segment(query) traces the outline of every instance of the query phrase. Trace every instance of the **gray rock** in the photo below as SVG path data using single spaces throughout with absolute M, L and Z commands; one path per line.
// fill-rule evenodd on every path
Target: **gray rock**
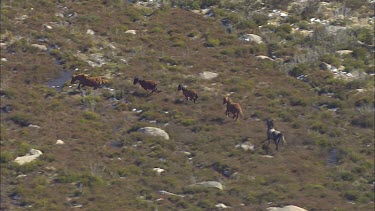
M 47 51 L 47 47 L 45 45 L 35 44 L 31 44 L 31 46 L 38 49 L 42 51 Z
M 211 72 L 207 71 L 205 71 L 199 74 L 201 78 L 202 77 L 204 79 L 205 79 L 209 80 L 214 78 L 218 76 L 218 73 Z
M 273 61 L 275 60 L 267 56 L 261 55 L 255 57 L 259 60 L 268 60 Z
M 95 35 L 95 33 L 92 29 L 88 29 L 86 32 L 87 35 Z
M 164 138 L 165 140 L 169 140 L 170 138 L 168 133 L 167 133 L 163 130 L 159 128 L 151 127 L 146 127 L 138 129 L 138 132 L 142 133 L 146 135 L 154 136 L 158 136 Z
M 64 143 L 64 141 L 63 141 L 59 139 L 60 140 L 57 140 L 55 144 L 58 145 L 63 145 Z
M 247 141 L 245 142 L 238 147 L 241 148 L 246 151 L 251 150 L 249 151 L 254 151 L 255 147 L 254 145 Z
M 220 182 L 214 181 L 203 181 L 203 182 L 192 184 L 194 185 L 190 185 L 190 187 L 203 187 L 212 188 L 216 188 L 220 190 L 223 190 L 224 189 L 222 184 Z
M 166 191 L 162 190 L 158 192 L 163 195 L 175 196 L 182 197 L 186 197 L 184 195 L 176 194 Z
M 136 30 L 129 30 L 125 31 L 125 34 L 131 34 L 136 35 Z
M 332 67 L 333 66 L 327 63 L 323 62 L 320 64 L 320 68 L 323 70 L 331 70 Z
M 255 42 L 255 43 L 259 44 L 263 43 L 263 41 L 261 37 L 257 35 L 253 34 L 244 34 L 246 35 L 242 35 L 239 39 L 245 41 L 251 42 Z
M 340 50 L 335 52 L 341 56 L 347 55 L 352 53 L 354 51 L 350 50 Z
M 215 205 L 216 208 L 221 209 L 227 209 L 232 207 L 226 205 L 222 203 L 219 203 Z
M 24 155 L 26 156 L 17 157 L 14 161 L 20 165 L 24 165 L 23 164 L 31 162 L 43 154 L 40 150 L 35 149 L 31 149 L 28 154 Z
M 307 211 L 307 210 L 293 205 L 289 205 L 287 206 L 280 208 L 282 207 L 270 207 L 266 209 L 269 211 Z

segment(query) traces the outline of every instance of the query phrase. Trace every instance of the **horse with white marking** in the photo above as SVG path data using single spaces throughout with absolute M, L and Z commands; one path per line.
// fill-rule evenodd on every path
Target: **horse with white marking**
M 278 150 L 278 146 L 281 140 L 282 142 L 282 143 L 286 145 L 287 143 L 285 139 L 283 134 L 281 132 L 274 129 L 274 124 L 272 119 L 268 119 L 266 120 L 267 132 L 267 140 L 265 141 L 268 141 L 267 146 L 269 146 L 271 140 L 273 140 L 276 146 L 276 150 Z

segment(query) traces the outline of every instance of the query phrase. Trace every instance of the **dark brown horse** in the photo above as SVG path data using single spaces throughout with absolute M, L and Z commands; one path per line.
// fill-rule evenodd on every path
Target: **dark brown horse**
M 79 82 L 78 89 L 80 89 L 82 84 L 82 87 L 86 86 L 93 87 L 94 87 L 94 90 L 102 86 L 103 85 L 108 83 L 108 81 L 100 77 L 91 77 L 85 74 L 80 74 L 72 76 L 71 84 L 75 83 L 78 79 Z
M 148 90 L 151 90 L 151 93 L 155 92 L 158 93 L 162 91 L 158 91 L 156 85 L 157 87 L 157 83 L 155 81 L 151 80 L 142 80 L 136 77 L 135 76 L 133 83 L 135 86 L 138 82 L 140 84 L 143 89 L 145 89 L 148 93 Z

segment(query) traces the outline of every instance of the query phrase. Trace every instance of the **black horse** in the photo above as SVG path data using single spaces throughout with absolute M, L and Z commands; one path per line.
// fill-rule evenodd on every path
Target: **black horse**
M 276 146 L 276 150 L 278 150 L 278 146 L 281 140 L 286 146 L 287 142 L 285 140 L 284 136 L 281 132 L 274 129 L 273 119 L 268 119 L 266 120 L 267 132 L 267 140 L 265 141 L 268 141 L 267 146 L 268 147 L 270 143 L 271 140 L 273 140 Z

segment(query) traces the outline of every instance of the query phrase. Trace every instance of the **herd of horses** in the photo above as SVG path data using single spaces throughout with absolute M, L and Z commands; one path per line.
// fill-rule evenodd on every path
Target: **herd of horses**
M 71 80 L 71 84 L 73 84 L 79 80 L 78 89 L 85 86 L 92 87 L 95 89 L 94 90 L 107 84 L 109 82 L 101 77 L 92 77 L 86 74 L 79 74 L 77 75 L 73 75 Z M 267 139 L 263 142 L 267 141 L 266 147 L 268 147 L 272 140 L 276 146 L 276 151 L 281 141 L 285 145 L 286 143 L 284 136 L 281 132 L 274 129 L 274 124 L 272 119 L 267 119 L 265 124 L 267 128 Z M 226 109 L 225 114 L 228 118 L 232 113 L 232 118 L 237 121 L 240 115 L 243 117 L 244 116 L 240 104 L 234 102 L 227 96 L 223 98 L 223 104 L 226 104 Z M 135 77 L 133 81 L 133 85 L 140 84 L 143 89 L 147 92 L 151 91 L 150 95 L 155 92 L 156 93 L 160 93 L 161 91 L 157 89 L 157 82 L 153 80 L 142 80 L 136 77 Z M 191 100 L 195 103 L 198 98 L 198 95 L 196 91 L 192 89 L 189 89 L 179 84 L 176 91 L 181 91 L 185 97 L 187 101 Z

